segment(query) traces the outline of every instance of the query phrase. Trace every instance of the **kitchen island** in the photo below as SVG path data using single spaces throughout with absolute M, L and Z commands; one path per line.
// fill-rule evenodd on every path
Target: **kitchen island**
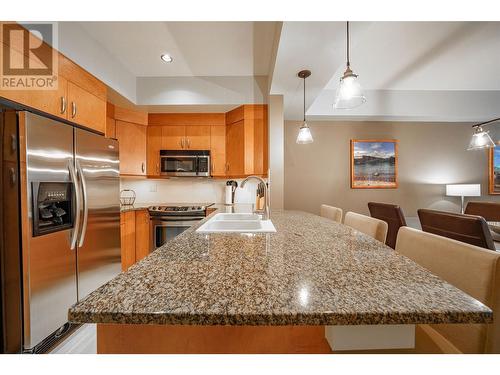
M 325 327 L 386 327 L 390 329 L 406 328 L 425 323 L 492 323 L 492 311 L 484 305 L 383 244 L 351 228 L 308 213 L 293 211 L 274 211 L 270 216 L 278 232 L 265 234 L 235 233 L 202 234 L 196 232 L 202 221 L 169 242 L 71 308 L 69 312 L 69 321 L 79 323 L 98 323 L 98 353 L 331 353 L 331 344 L 325 337 Z

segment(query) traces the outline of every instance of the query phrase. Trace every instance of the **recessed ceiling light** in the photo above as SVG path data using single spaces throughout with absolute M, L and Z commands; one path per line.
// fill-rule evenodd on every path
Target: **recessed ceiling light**
M 173 61 L 172 57 L 168 54 L 162 54 L 161 57 L 161 59 L 165 62 L 169 63 Z

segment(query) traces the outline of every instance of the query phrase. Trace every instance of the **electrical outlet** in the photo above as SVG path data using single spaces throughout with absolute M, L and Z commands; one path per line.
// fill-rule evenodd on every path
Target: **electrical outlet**
M 149 188 L 149 192 L 157 192 L 157 184 L 155 183 L 151 183 L 153 184 L 150 184 Z

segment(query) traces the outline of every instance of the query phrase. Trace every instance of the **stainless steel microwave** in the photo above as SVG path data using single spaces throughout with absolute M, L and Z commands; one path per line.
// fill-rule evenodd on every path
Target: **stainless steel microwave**
M 204 177 L 210 177 L 210 150 L 160 150 L 160 174 L 165 176 Z

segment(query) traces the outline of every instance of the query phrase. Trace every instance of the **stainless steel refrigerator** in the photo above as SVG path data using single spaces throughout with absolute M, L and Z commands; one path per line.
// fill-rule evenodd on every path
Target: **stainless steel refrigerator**
M 68 308 L 111 279 L 121 271 L 120 258 L 120 235 L 119 168 L 118 141 L 57 121 L 28 112 L 17 112 L 19 131 L 20 161 L 20 184 L 21 206 L 23 290 L 23 346 L 25 351 L 35 351 L 66 329 Z

